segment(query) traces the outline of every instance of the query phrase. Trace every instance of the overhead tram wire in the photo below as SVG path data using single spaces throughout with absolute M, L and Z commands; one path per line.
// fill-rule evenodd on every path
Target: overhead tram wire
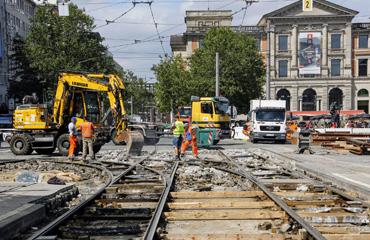
M 164 57 L 168 56 L 167 55 L 167 54 L 164 48 L 162 39 L 159 32 L 158 25 L 155 20 L 154 14 L 151 6 L 153 2 L 152 0 L 148 5 L 149 5 L 149 7 L 153 21 L 158 37 L 159 40 L 161 45 L 162 51 L 163 49 Z
M 106 26 L 112 23 L 116 23 L 114 22 L 119 19 L 131 11 L 136 7 L 137 2 L 133 1 L 132 4 L 133 4 L 131 8 L 126 11 L 119 16 L 115 18 L 112 20 L 105 20 L 106 22 L 106 24 L 98 26 L 93 30 L 95 30 Z

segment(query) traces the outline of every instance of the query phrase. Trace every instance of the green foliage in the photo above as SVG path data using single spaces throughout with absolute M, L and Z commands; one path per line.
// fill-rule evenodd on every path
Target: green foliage
M 133 98 L 134 106 L 133 113 L 138 113 L 142 111 L 144 106 L 153 105 L 154 97 L 152 93 L 148 91 L 145 87 L 146 83 L 142 78 L 138 78 L 133 72 L 129 71 L 124 73 L 123 77 L 125 84 L 126 88 L 125 97 L 126 106 L 126 110 L 129 114 L 133 114 L 130 111 L 131 107 L 128 103 L 128 101 L 131 101 L 131 95 Z M 145 109 L 143 110 L 148 110 L 149 109 Z
M 97 33 L 93 32 L 94 24 L 93 18 L 87 15 L 74 4 L 70 4 L 70 16 L 66 17 L 61 17 L 54 11 L 54 7 L 50 6 L 39 6 L 32 20 L 30 32 L 26 40 L 26 54 L 31 64 L 31 67 L 37 71 L 42 78 L 46 80 L 47 85 L 49 89 L 54 89 L 57 79 L 58 72 L 66 70 L 84 71 L 110 73 L 115 72 L 113 60 L 106 52 L 106 47 L 102 45 L 103 38 Z
M 233 32 L 229 29 L 223 28 L 214 28 L 206 34 L 203 47 L 195 52 L 190 59 L 189 63 L 190 70 L 186 70 L 185 66 L 188 64 L 182 61 L 180 57 L 175 57 L 164 60 L 153 68 L 157 77 L 156 98 L 161 111 L 168 112 L 171 108 L 171 101 L 173 107 L 181 105 L 189 105 L 191 96 L 215 96 L 215 57 L 217 51 L 220 55 L 220 86 L 221 94 L 229 99 L 231 103 L 237 107 L 239 112 L 247 112 L 249 109 L 249 100 L 261 97 L 263 83 L 264 83 L 263 77 L 265 72 L 262 58 L 258 50 L 256 41 L 253 37 L 248 37 L 242 34 Z
M 186 64 L 179 55 L 176 57 L 166 58 L 161 60 L 161 62 L 153 67 L 157 80 L 155 87 L 155 94 L 156 102 L 158 107 L 161 112 L 168 112 L 175 108 L 175 107 L 189 104 L 192 93 L 192 89 L 193 85 L 190 84 L 191 78 L 190 72 L 185 68 Z
M 221 94 L 229 99 L 231 103 L 237 107 L 239 112 L 245 112 L 249 110 L 249 100 L 261 97 L 262 87 L 263 86 L 264 66 L 262 58 L 257 48 L 256 40 L 252 37 L 248 37 L 240 33 L 236 33 L 226 28 L 214 28 L 207 33 L 204 40 L 204 47 L 197 50 L 190 60 L 190 65 L 193 79 L 197 79 L 196 83 L 199 90 L 198 96 L 214 96 L 215 88 L 215 56 L 218 51 L 220 55 L 220 86 Z
M 30 64 L 25 52 L 24 41 L 21 37 L 17 36 L 13 38 L 12 50 L 12 54 L 10 55 L 10 59 L 12 63 L 11 71 L 15 73 L 10 80 L 9 93 L 10 96 L 13 97 L 19 101 L 26 95 L 30 95 L 35 92 L 40 98 L 42 95 L 42 85 L 35 70 L 30 67 Z

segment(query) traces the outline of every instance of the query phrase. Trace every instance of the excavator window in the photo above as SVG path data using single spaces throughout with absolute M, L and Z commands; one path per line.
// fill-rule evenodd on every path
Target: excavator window
M 100 119 L 100 112 L 99 105 L 98 94 L 95 92 L 86 92 L 85 95 L 86 107 L 87 115 L 87 119 L 92 122 L 94 123 L 98 123 Z
M 78 118 L 84 118 L 84 103 L 83 96 L 81 92 L 76 92 L 74 93 L 73 104 L 73 109 L 72 116 L 74 116 Z

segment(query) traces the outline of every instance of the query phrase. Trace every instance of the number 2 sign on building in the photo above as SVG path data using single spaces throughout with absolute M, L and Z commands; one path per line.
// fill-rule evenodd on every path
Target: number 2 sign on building
M 303 11 L 312 11 L 313 9 L 313 0 L 303 0 Z

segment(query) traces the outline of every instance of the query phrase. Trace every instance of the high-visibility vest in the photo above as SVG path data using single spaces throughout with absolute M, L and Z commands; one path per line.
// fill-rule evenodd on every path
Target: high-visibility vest
M 92 138 L 94 133 L 94 128 L 92 123 L 90 122 L 85 122 L 81 124 L 81 130 L 83 139 L 84 138 Z
M 176 121 L 175 124 L 175 128 L 173 132 L 173 135 L 177 136 L 182 135 L 185 133 L 184 127 L 184 123 L 181 121 Z

